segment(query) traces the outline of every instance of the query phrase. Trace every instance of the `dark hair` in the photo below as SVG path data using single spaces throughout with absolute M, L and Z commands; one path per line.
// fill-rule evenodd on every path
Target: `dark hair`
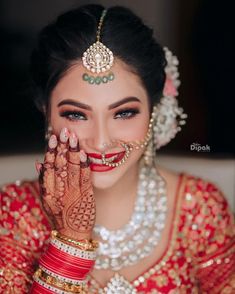
M 98 24 L 104 7 L 102 5 L 90 4 L 69 11 L 59 16 L 56 21 L 45 27 L 39 34 L 37 47 L 32 51 L 30 68 L 36 105 L 41 111 L 48 110 L 50 94 L 60 79 L 74 62 L 80 60 L 84 51 L 95 42 L 96 38 Z M 113 53 L 117 57 L 126 63 L 131 71 L 138 75 L 149 96 L 151 106 L 158 101 L 162 92 L 165 80 L 165 73 L 164 69 L 166 64 L 165 55 L 163 49 L 156 41 L 153 36 L 153 30 L 143 24 L 142 20 L 127 8 L 119 6 L 115 6 L 108 9 L 101 30 L 101 40 Z

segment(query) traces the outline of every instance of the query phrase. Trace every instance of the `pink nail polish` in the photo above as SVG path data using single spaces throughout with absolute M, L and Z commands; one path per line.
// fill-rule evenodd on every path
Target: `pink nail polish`
M 49 140 L 48 144 L 51 149 L 55 148 L 57 145 L 57 139 L 55 135 L 52 135 Z
M 68 129 L 67 128 L 63 128 L 60 134 L 60 138 L 61 142 L 66 143 L 68 139 L 69 135 Z
M 82 149 L 79 154 L 80 155 L 80 159 L 82 162 L 86 162 L 87 160 L 87 155 L 86 154 Z
M 69 138 L 69 143 L 71 148 L 76 148 L 77 146 L 78 140 L 75 134 L 73 133 L 72 133 Z

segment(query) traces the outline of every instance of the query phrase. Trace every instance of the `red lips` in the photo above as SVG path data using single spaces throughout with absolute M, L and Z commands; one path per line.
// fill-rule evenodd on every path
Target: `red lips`
M 103 164 L 99 164 L 91 162 L 90 166 L 91 170 L 91 171 L 96 172 L 104 172 L 109 171 L 115 168 L 116 167 L 111 167 Z M 124 157 L 125 153 L 125 151 L 121 151 L 123 152 L 108 154 L 107 153 L 106 158 L 109 158 L 115 155 L 117 155 L 117 158 L 112 162 L 115 163 L 116 163 L 120 161 Z M 88 153 L 88 156 L 98 159 L 102 159 L 102 156 L 98 154 L 94 153 Z
M 88 156 L 91 157 L 98 159 L 102 159 L 102 155 L 101 154 L 91 153 L 87 153 Z M 116 155 L 123 153 L 123 150 L 122 152 L 116 153 L 105 154 L 105 158 L 109 158 Z

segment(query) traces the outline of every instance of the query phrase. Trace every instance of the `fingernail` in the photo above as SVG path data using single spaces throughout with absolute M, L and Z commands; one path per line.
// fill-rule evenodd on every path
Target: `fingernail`
M 72 133 L 69 138 L 69 143 L 71 148 L 76 148 L 77 146 L 78 140 L 75 134 L 73 133 Z
M 63 128 L 60 134 L 60 138 L 61 142 L 66 143 L 68 139 L 69 135 L 68 129 L 67 128 Z
M 49 147 L 53 149 L 54 148 L 57 146 L 57 139 L 55 135 L 52 135 L 50 138 L 48 143 Z
M 38 162 L 40 161 L 36 160 L 35 165 L 36 170 L 39 174 L 42 166 L 41 163 Z
M 87 160 L 87 155 L 86 154 L 82 149 L 79 154 L 80 155 L 80 159 L 82 162 L 86 162 Z

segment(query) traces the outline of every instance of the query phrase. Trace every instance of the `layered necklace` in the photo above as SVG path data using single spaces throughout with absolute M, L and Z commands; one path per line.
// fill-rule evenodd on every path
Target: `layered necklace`
M 139 167 L 139 174 L 136 200 L 133 213 L 128 223 L 121 228 L 116 230 L 110 230 L 98 224 L 94 226 L 94 233 L 100 238 L 96 261 L 95 265 L 95 269 L 109 269 L 115 271 L 117 271 L 124 267 L 134 265 L 144 258 L 150 255 L 159 242 L 164 227 L 165 227 L 167 207 L 166 185 L 164 180 L 157 171 L 155 164 L 148 166 L 141 161 Z M 135 293 L 135 291 L 131 284 L 118 274 L 116 274 L 105 287 L 104 292 L 99 291 L 99 293 Z M 122 292 L 123 288 L 126 292 Z

